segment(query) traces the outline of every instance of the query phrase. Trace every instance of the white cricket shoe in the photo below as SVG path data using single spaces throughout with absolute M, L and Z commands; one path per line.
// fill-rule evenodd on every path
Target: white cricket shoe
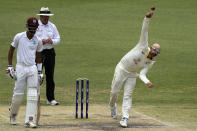
M 126 128 L 128 125 L 128 118 L 123 117 L 120 122 L 121 127 L 122 127 Z
M 15 116 L 10 116 L 10 124 L 12 125 L 16 125 L 16 120 Z
M 28 128 L 37 128 L 37 125 L 31 121 L 26 123 L 25 124 L 24 126 Z
M 113 119 L 117 119 L 118 115 L 117 112 L 116 103 L 112 108 L 110 105 L 111 112 L 111 116 Z
M 9 110 L 10 122 L 11 125 L 16 125 L 17 124 L 16 121 L 16 114 L 11 114 L 10 109 L 9 107 Z
M 59 104 L 56 100 L 48 101 L 47 99 L 47 104 L 50 105 L 59 105 Z

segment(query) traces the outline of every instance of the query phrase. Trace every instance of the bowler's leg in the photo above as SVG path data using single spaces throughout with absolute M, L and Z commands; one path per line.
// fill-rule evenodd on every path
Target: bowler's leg
M 115 74 L 114 72 L 114 76 L 112 82 L 110 96 L 110 102 L 109 103 L 110 107 L 114 107 L 118 97 L 118 93 L 119 93 L 123 85 L 124 81 L 124 77 L 125 79 L 124 75 L 123 77 L 120 71 L 116 69 Z
M 132 94 L 136 84 L 136 78 L 128 78 L 125 83 L 124 90 L 124 94 L 122 108 L 122 116 L 126 118 L 129 118 L 129 114 L 132 104 Z
M 126 78 L 126 76 L 122 70 L 117 66 L 115 70 L 115 71 L 112 83 L 110 95 L 110 101 L 109 103 L 111 111 L 111 117 L 115 119 L 117 118 L 117 114 L 116 103 L 118 97 L 118 93 L 119 93 L 123 85 Z
M 128 78 L 125 83 L 124 88 L 123 104 L 122 105 L 122 120 L 120 122 L 121 126 L 126 127 L 127 127 L 128 119 L 129 119 L 129 115 L 132 103 L 132 94 L 136 84 L 136 78 Z

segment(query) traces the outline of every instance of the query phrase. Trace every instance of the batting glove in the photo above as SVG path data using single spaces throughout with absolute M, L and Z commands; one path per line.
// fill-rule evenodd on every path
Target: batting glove
M 40 85 L 42 85 L 43 81 L 44 81 L 44 74 L 43 76 L 42 72 L 39 71 L 38 74 L 38 80 Z
M 16 70 L 14 69 L 12 65 L 8 65 L 8 68 L 6 70 L 6 75 L 15 80 L 17 80 Z

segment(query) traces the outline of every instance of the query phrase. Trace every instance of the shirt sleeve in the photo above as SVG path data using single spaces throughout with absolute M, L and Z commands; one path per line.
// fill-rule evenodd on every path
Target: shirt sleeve
M 152 67 L 155 62 L 156 61 L 152 61 L 152 63 L 151 63 L 147 66 L 143 68 L 140 72 L 139 78 L 146 84 L 149 82 L 150 82 L 148 78 L 146 76 L 147 73 L 150 68 L 152 68 Z
M 60 36 L 58 31 L 55 25 L 53 23 L 53 29 L 54 35 L 52 39 L 53 43 L 53 45 L 56 45 L 60 43 Z
M 19 35 L 15 35 L 15 36 L 11 44 L 13 47 L 17 48 L 18 47 L 19 39 Z
M 145 17 L 143 21 L 141 32 L 140 39 L 138 43 L 138 46 L 148 47 L 148 30 L 149 22 L 149 18 L 147 18 Z

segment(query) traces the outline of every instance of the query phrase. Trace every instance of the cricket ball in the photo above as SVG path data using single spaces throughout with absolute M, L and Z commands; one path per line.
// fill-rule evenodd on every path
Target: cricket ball
M 155 6 L 152 6 L 151 9 L 153 12 L 155 10 Z

